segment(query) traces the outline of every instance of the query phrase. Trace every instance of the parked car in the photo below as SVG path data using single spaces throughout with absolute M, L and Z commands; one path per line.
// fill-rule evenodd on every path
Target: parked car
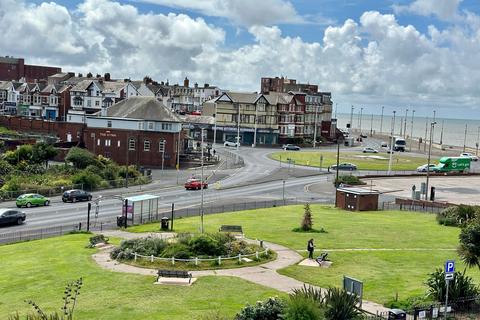
M 465 152 L 467 153 L 462 153 L 461 152 L 460 157 L 468 157 L 473 161 L 478 161 L 479 158 L 475 155 L 471 153 L 469 153 Z
M 4 208 L 0 208 L 0 224 L 4 225 L 7 224 L 16 224 L 20 225 L 24 222 L 26 218 L 26 214 L 20 210 Z
M 427 172 L 427 170 L 428 164 L 423 164 L 425 165 L 420 166 L 416 169 L 418 173 L 419 172 Z M 437 169 L 435 164 L 430 164 L 429 167 L 430 167 L 429 172 L 438 172 L 439 170 Z
M 382 141 L 381 143 L 381 147 L 387 148 L 388 146 L 387 142 Z
M 62 201 L 64 202 L 68 202 L 87 201 L 91 201 L 92 197 L 93 196 L 89 193 L 85 191 L 78 189 L 71 189 L 73 190 L 68 190 L 63 193 L 62 197 Z
M 365 153 L 378 153 L 378 150 L 374 149 L 370 147 L 365 147 L 362 152 Z
M 299 151 L 301 148 L 298 146 L 291 144 L 285 144 L 287 145 L 283 145 L 283 149 L 287 151 L 287 150 L 292 151 Z
M 227 141 L 224 142 L 224 146 L 227 147 L 236 147 L 241 145 L 237 142 L 227 140 Z
M 199 190 L 202 188 L 202 184 L 200 179 L 192 178 L 187 180 L 184 186 L 186 190 Z M 208 188 L 208 184 L 205 180 L 203 183 L 203 189 L 207 189 Z
M 367 135 L 363 133 L 361 133 L 360 136 L 362 138 L 367 138 Z
M 28 208 L 32 206 L 47 206 L 51 203 L 50 202 L 49 198 L 42 196 L 44 195 L 36 194 L 23 194 L 16 199 L 16 206 L 20 208 L 20 207 L 24 206 Z
M 357 166 L 355 164 L 349 163 L 340 163 L 338 167 L 338 170 L 347 170 L 352 171 L 357 170 Z M 337 168 L 337 166 L 336 165 L 332 165 L 330 168 L 333 170 L 336 170 Z

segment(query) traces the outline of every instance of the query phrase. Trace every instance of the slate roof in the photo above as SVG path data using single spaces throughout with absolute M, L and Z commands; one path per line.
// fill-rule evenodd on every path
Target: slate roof
M 173 112 L 154 97 L 149 97 L 135 96 L 124 100 L 109 107 L 107 111 L 107 116 L 110 117 L 120 118 L 143 119 L 155 121 L 177 122 L 181 122 L 181 119 Z

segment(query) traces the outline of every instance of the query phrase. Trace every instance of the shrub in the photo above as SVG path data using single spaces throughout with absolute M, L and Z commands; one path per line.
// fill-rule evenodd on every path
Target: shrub
M 456 271 L 453 280 L 450 280 L 449 287 L 449 298 L 452 301 L 458 300 L 464 298 L 470 298 L 476 296 L 480 293 L 479 288 L 473 283 L 473 279 L 463 273 Z M 425 283 L 428 289 L 427 294 L 428 297 L 438 302 L 443 302 L 445 298 L 446 290 L 445 272 L 442 269 L 438 268 L 432 273 L 431 273 Z
M 264 301 L 259 301 L 254 305 L 248 305 L 241 310 L 234 318 L 236 320 L 277 320 L 284 311 L 285 307 L 285 302 L 277 297 L 271 297 Z
M 72 177 L 72 183 L 75 184 L 82 184 L 84 189 L 88 190 L 92 190 L 99 186 L 101 181 L 101 177 L 95 174 L 84 171 L 78 173 Z
M 39 164 L 27 164 L 23 170 L 23 171 L 28 174 L 41 174 L 45 173 L 46 170 L 44 166 Z
M 191 239 L 189 246 L 192 252 L 197 255 L 218 256 L 223 254 L 225 250 L 220 246 L 219 247 L 219 242 L 214 239 L 207 234 L 203 234 Z
M 350 294 L 344 290 L 339 288 L 328 288 L 324 299 L 325 307 L 325 319 L 330 320 L 339 320 L 348 319 L 352 320 L 356 319 L 360 319 L 361 314 L 356 306 L 359 302 L 358 296 Z
M 140 174 L 135 168 L 134 166 L 128 166 L 128 178 L 135 178 L 139 176 Z M 126 170 L 125 166 L 121 166 L 119 169 L 118 174 L 120 177 L 125 178 L 126 176 Z
M 95 165 L 91 164 L 92 165 L 88 165 L 85 169 L 85 171 L 91 173 L 95 174 L 99 176 L 101 176 L 102 172 L 102 169 Z
M 103 234 L 98 234 L 100 235 L 96 235 L 89 238 L 89 246 L 87 247 L 96 247 L 94 246 L 101 243 L 105 243 L 105 244 L 109 242 L 109 239 L 104 236 Z
M 14 169 L 14 168 L 10 163 L 5 160 L 0 160 L 0 176 L 5 176 L 12 172 Z
M 301 229 L 304 231 L 308 231 L 312 230 L 313 224 L 313 222 L 311 210 L 309 203 L 306 203 L 304 207 L 304 215 L 301 224 Z
M 442 225 L 451 226 L 462 226 L 468 224 L 479 216 L 480 209 L 478 206 L 461 205 L 449 207 L 445 209 L 438 213 L 436 218 L 438 223 Z
M 118 166 L 114 165 L 115 164 L 111 164 L 106 166 L 104 166 L 106 167 L 102 170 L 101 175 L 103 178 L 109 182 L 113 181 L 117 179 L 118 179 L 118 174 L 119 170 Z
M 97 161 L 94 155 L 90 152 L 88 150 L 76 147 L 72 147 L 69 151 L 65 159 L 65 161 L 70 162 L 78 169 L 84 169 L 88 166 L 90 165 L 94 165 L 98 162 Z
M 310 299 L 305 297 L 299 296 L 292 296 L 288 301 L 284 312 L 281 319 L 288 320 L 321 320 L 325 319 L 321 308 L 315 303 Z M 342 318 L 345 319 L 350 319 L 348 318 Z
M 366 183 L 361 180 L 356 176 L 352 175 L 340 175 L 339 178 L 334 181 L 334 185 L 346 184 L 349 185 L 365 185 Z

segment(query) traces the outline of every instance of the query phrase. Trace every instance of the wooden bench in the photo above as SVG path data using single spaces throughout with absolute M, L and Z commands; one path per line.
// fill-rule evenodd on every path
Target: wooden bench
M 242 226 L 234 225 L 222 225 L 219 230 L 219 232 L 234 233 L 240 233 L 243 237 L 243 231 Z
M 189 284 L 191 283 L 192 275 L 192 274 L 182 270 L 158 270 L 157 275 L 157 282 L 160 280 L 158 279 L 162 277 L 171 278 L 188 278 L 189 280 Z

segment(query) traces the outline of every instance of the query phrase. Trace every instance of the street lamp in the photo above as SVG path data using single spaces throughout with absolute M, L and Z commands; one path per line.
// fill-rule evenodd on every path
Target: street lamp
M 201 184 L 200 182 L 201 190 L 201 206 L 200 210 L 201 214 L 201 232 L 203 235 L 204 231 L 204 150 L 203 146 L 204 142 L 204 128 L 201 128 Z
M 373 112 L 371 115 L 371 123 L 370 132 L 370 136 L 374 135 L 373 134 Z
M 480 135 L 480 125 L 477 130 L 477 135 L 476 150 L 476 156 L 478 156 L 479 145 Z
M 237 152 L 239 150 L 240 140 L 240 103 L 238 103 L 238 109 L 237 126 L 237 135 L 236 139 L 237 141 L 236 148 Z
M 351 108 L 350 119 L 350 132 L 348 133 L 352 133 L 353 131 L 353 117 L 354 107 L 352 104 Z
M 405 113 L 404 126 L 404 137 L 406 140 L 407 136 L 407 132 L 406 134 L 407 128 L 407 121 L 408 113 L 409 109 L 407 108 Z
M 285 183 L 286 183 L 284 179 L 282 182 L 283 183 L 282 190 L 282 194 L 283 204 L 285 205 L 286 200 L 285 199 Z
M 362 134 L 362 121 L 363 107 L 360 108 L 359 121 L 359 126 L 360 134 Z
M 258 106 L 259 105 L 255 104 L 255 111 L 254 128 L 254 140 L 252 145 L 253 149 L 256 145 L 257 130 L 257 126 L 258 110 Z
M 383 126 L 383 120 L 384 110 L 384 106 L 382 106 L 381 118 L 380 127 L 380 134 L 382 134 Z
M 410 139 L 412 142 L 413 144 L 413 134 L 414 118 L 415 110 L 412 110 L 411 124 Z M 411 152 L 411 145 L 410 143 L 410 148 L 409 148 Z
M 442 120 L 442 124 L 440 138 L 440 145 L 442 148 L 443 143 L 443 139 L 444 125 L 444 120 Z
M 216 139 L 216 135 L 217 125 L 216 121 L 217 113 L 217 105 L 216 101 L 214 105 L 215 109 L 215 112 L 213 116 L 214 116 L 214 133 L 213 142 L 213 146 L 215 149 Z
M 318 106 L 314 104 L 315 111 L 314 126 L 314 133 L 313 144 L 313 148 L 317 147 L 316 146 L 316 142 L 317 134 L 318 111 L 319 106 Z
M 425 200 L 428 201 L 428 196 L 429 180 L 430 164 L 431 156 L 431 152 L 433 136 L 434 127 L 436 123 L 435 121 L 433 122 L 431 122 L 430 135 L 430 141 L 428 155 L 427 166 L 426 185 L 425 196 Z
M 393 115 L 391 131 L 390 144 L 389 164 L 388 167 L 388 175 L 390 175 L 391 174 L 392 160 L 393 151 L 394 137 L 395 119 L 396 111 L 393 111 Z

